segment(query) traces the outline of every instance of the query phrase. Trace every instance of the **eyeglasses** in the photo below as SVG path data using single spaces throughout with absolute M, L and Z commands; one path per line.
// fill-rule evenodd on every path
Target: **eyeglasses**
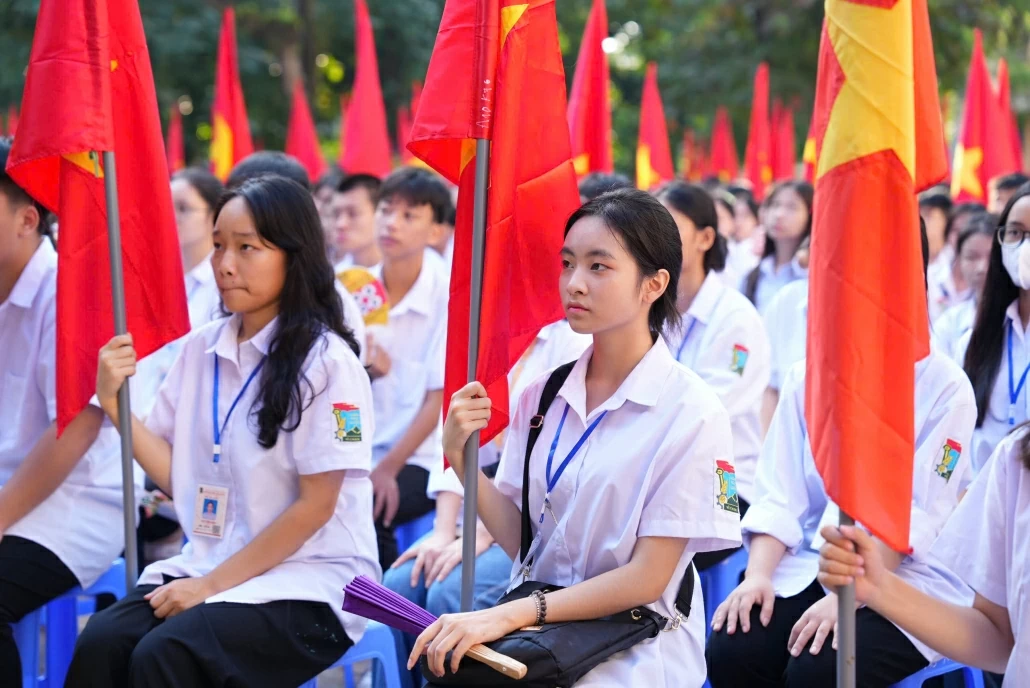
M 1011 224 L 999 228 L 996 235 L 999 243 L 1006 246 L 1019 246 L 1030 235 L 1030 231 L 1021 225 L 1015 225 Z

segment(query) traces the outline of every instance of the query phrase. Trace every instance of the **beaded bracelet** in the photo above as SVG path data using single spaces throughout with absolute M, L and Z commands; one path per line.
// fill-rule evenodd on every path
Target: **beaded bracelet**
M 538 591 L 533 591 L 532 596 L 536 605 L 536 609 L 537 615 L 535 625 L 539 626 L 544 624 L 546 621 L 547 606 L 544 592 Z

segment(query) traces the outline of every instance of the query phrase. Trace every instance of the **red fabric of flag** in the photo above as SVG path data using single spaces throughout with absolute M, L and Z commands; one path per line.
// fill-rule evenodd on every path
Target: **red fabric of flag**
M 789 180 L 794 178 L 797 164 L 794 114 L 792 108 L 784 105 L 781 109 L 774 132 L 775 138 L 775 147 L 773 175 L 775 180 Z
M 710 154 L 708 169 L 710 175 L 718 178 L 721 182 L 726 183 L 737 178 L 739 171 L 739 159 L 730 119 L 727 109 L 723 106 L 719 106 L 716 111 L 711 137 Z
M 996 104 L 992 111 L 995 116 L 991 131 L 994 135 L 988 139 L 995 145 L 993 157 L 997 157 L 998 163 L 996 174 L 1004 174 L 1021 171 L 1023 162 L 1022 149 L 1018 127 L 1011 105 L 1011 89 L 1009 71 L 1007 62 L 1003 57 L 998 63 L 998 86 L 996 96 Z
M 759 200 L 763 200 L 767 188 L 773 180 L 772 157 L 772 139 L 769 109 L 770 78 L 768 65 L 763 62 L 757 68 L 754 81 L 753 98 L 747 146 L 745 153 L 745 175 L 751 183 L 754 196 Z
M 814 183 L 816 170 L 817 156 L 817 150 L 814 126 L 814 113 L 810 123 L 806 138 L 802 156 L 803 168 L 803 176 L 804 180 L 810 183 Z
M 675 177 L 665 115 L 657 80 L 657 65 L 652 62 L 647 65 L 641 104 L 637 151 L 636 156 L 636 179 L 638 188 L 648 190 Z
M 173 105 L 170 111 L 169 126 L 167 135 L 166 150 L 168 168 L 169 174 L 173 174 L 185 167 L 185 147 L 182 118 L 178 105 Z
M 605 0 L 593 0 L 593 5 L 584 30 L 569 98 L 568 117 L 574 164 L 579 175 L 595 172 L 611 173 L 614 169 L 612 150 L 612 126 L 610 96 L 610 80 L 607 54 L 602 50 L 602 42 L 608 35 L 608 24 Z
M 355 0 L 355 32 L 356 58 L 355 79 L 342 131 L 342 137 L 339 164 L 347 174 L 369 174 L 380 177 L 388 175 L 392 168 L 390 137 L 380 82 L 372 23 L 365 0 Z
M 212 137 L 210 149 L 210 159 L 213 174 L 223 181 L 227 180 L 234 165 L 254 151 L 239 70 L 234 8 L 229 5 L 223 12 L 216 62 L 214 103 L 212 109 Z
M 947 168 L 926 0 L 886 4 L 877 0 L 828 0 L 818 68 L 814 122 L 818 153 L 811 253 L 805 414 L 814 457 L 830 499 L 895 550 L 908 551 L 913 476 L 915 364 L 929 353 L 929 334 L 916 193 L 947 176 Z
M 60 0 L 41 0 L 22 104 L 25 119 L 7 162 L 7 173 L 34 198 L 59 215 L 60 229 L 57 304 L 57 422 L 62 429 L 85 407 L 95 390 L 98 351 L 114 334 L 103 168 L 94 152 L 114 151 L 117 171 L 127 321 L 138 355 L 145 356 L 189 331 L 183 273 L 153 78 L 139 10 L 135 0 L 85 0 L 70 8 Z
M 506 427 L 509 419 L 508 372 L 534 340 L 540 328 L 563 317 L 558 287 L 564 222 L 580 204 L 566 118 L 565 76 L 559 45 L 554 0 L 501 1 L 499 5 L 472 0 L 447 0 L 408 148 L 423 161 L 459 187 L 454 254 L 449 301 L 445 401 L 467 382 L 472 246 L 472 219 L 477 137 L 492 139 L 477 378 L 486 388 L 494 406 L 491 421 L 479 439 L 484 444 Z
M 974 33 L 974 45 L 967 78 L 962 119 L 955 148 L 951 187 L 952 195 L 957 202 L 973 201 L 987 203 L 987 187 L 991 172 L 987 161 L 989 133 L 993 96 L 991 92 L 990 78 L 984 57 L 981 32 L 977 28 Z
M 301 162 L 312 181 L 318 180 L 327 171 L 328 167 L 320 149 L 317 131 L 302 82 L 298 78 L 293 88 L 291 109 L 288 122 L 285 146 L 285 152 Z
M 7 135 L 12 137 L 16 135 L 19 123 L 19 113 L 17 107 L 13 105 L 8 107 L 7 122 Z

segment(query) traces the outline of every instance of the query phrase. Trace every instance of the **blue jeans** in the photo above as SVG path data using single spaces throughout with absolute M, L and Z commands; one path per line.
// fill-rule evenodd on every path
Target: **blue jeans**
M 422 574 L 415 588 L 410 585 L 411 572 L 414 566 L 414 559 L 395 569 L 388 569 L 384 574 L 383 585 L 422 607 L 437 617 L 460 610 L 462 568 L 460 564 L 454 568 L 444 581 L 432 584 L 427 590 Z M 510 579 L 512 562 L 500 546 L 495 544 L 477 558 L 474 597 L 474 610 L 480 610 L 492 607 L 503 594 Z M 421 673 L 417 668 L 410 673 L 405 670 L 408 658 L 413 648 L 415 637 L 393 630 L 403 688 L 412 688 L 423 684 Z M 379 688 L 384 685 L 378 671 L 373 672 L 373 685 Z

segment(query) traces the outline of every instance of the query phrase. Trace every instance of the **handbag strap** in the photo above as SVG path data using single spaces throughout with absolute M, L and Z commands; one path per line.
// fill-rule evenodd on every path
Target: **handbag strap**
M 533 538 L 532 526 L 529 513 L 529 479 L 530 459 L 535 445 L 543 427 L 544 418 L 575 365 L 574 361 L 558 367 L 550 375 L 545 384 L 539 403 L 537 413 L 531 420 L 528 433 L 524 464 L 522 491 L 522 517 L 520 559 L 524 567 L 529 563 L 526 561 Z

